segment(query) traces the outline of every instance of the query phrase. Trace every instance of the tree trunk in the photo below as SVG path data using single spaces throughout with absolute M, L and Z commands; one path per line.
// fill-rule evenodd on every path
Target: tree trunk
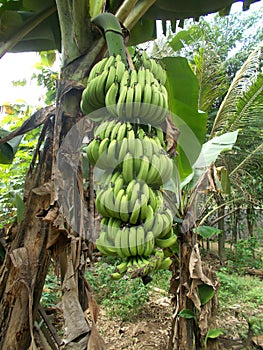
M 235 210 L 232 214 L 232 241 L 235 245 L 236 244 L 238 240 L 237 238 L 237 234 L 238 230 L 237 231 L 238 225 L 238 219 L 237 221 L 238 216 L 238 212 L 236 211 Z
M 224 220 L 225 208 L 224 206 L 221 206 L 222 202 L 222 198 L 219 194 L 217 197 L 216 195 L 216 202 L 218 207 L 218 218 L 222 218 L 218 221 L 218 229 L 221 230 L 221 234 L 218 235 L 218 254 L 221 259 L 224 253 L 225 234 Z
M 33 323 L 41 296 L 49 261 L 49 255 L 46 247 L 50 225 L 43 221 L 43 213 L 49 208 L 50 200 L 49 180 L 51 176 L 52 154 L 53 122 L 48 121 L 48 128 L 49 134 L 46 138 L 45 145 L 37 167 L 27 175 L 27 187 L 24 189 L 27 194 L 25 217 L 23 222 L 12 229 L 13 240 L 10 248 L 7 252 L 5 260 L 1 269 L 0 290 L 0 327 L 1 331 L 0 344 L 0 349 L 27 349 L 30 344 L 30 335 L 33 336 Z
M 170 287 L 170 291 L 174 296 L 173 300 L 175 309 L 172 321 L 171 330 L 167 350 L 194 350 L 202 348 L 205 336 L 208 330 L 216 326 L 215 316 L 218 308 L 217 296 L 216 292 L 219 287 L 219 282 L 213 270 L 202 263 L 199 251 L 199 245 L 197 242 L 197 235 L 190 229 L 179 237 L 179 259 L 172 264 L 172 277 Z M 198 288 L 199 284 L 206 284 L 213 287 L 215 292 L 214 296 L 210 301 L 203 305 L 201 303 Z M 211 346 L 213 350 L 217 350 L 217 344 L 215 340 Z M 179 314 L 183 311 L 186 311 L 187 317 Z M 207 349 L 211 349 L 209 341 Z
M 13 228 L 13 234 L 14 238 L 1 269 L 0 282 L 0 328 L 1 332 L 0 343 L 0 349 L 27 349 L 30 344 L 34 345 L 33 326 L 43 287 L 49 263 L 50 252 L 46 247 L 60 246 L 61 252 L 70 244 L 52 222 L 52 212 L 57 206 L 56 190 L 54 186 L 54 178 L 57 174 L 56 169 L 56 156 L 62 141 L 70 129 L 80 119 L 79 104 L 83 87 L 81 83 L 95 60 L 99 58 L 104 45 L 104 40 L 95 41 L 92 30 L 87 30 L 90 26 L 89 13 L 86 0 L 74 1 L 56 0 L 57 4 L 62 34 L 63 65 L 57 93 L 57 103 L 55 117 L 48 124 L 48 128 L 44 127 L 34 159 L 27 176 L 25 189 L 26 199 L 25 218 L 21 224 Z M 83 295 L 83 283 L 79 282 L 78 264 L 74 266 L 75 280 L 75 290 L 77 294 L 80 285 L 82 289 L 82 298 L 81 303 L 83 307 L 87 307 L 87 294 Z M 67 277 L 70 266 L 67 262 L 61 270 L 63 275 Z M 65 259 L 68 262 L 73 254 L 71 246 Z M 87 337 L 80 348 L 87 349 Z M 82 237 L 78 242 L 78 254 L 81 250 Z M 45 139 L 43 150 L 39 151 L 43 139 Z M 73 330 L 75 321 L 73 317 L 71 327 Z M 57 234 L 57 242 L 51 242 Z M 89 327 L 85 327 L 85 333 L 89 332 Z M 74 298 L 74 306 L 79 302 Z M 86 323 L 84 316 L 80 322 Z M 67 305 L 67 298 L 64 298 L 64 304 Z M 64 286 L 69 281 L 63 280 Z M 81 307 L 76 306 L 76 309 L 82 310 Z M 36 158 L 39 162 L 35 167 Z M 74 329 L 79 329 L 76 323 Z M 38 160 L 36 155 L 40 155 Z
M 247 223 L 249 236 L 252 237 L 253 237 L 253 232 L 254 224 L 253 220 L 254 210 L 252 206 L 248 206 L 246 212 Z

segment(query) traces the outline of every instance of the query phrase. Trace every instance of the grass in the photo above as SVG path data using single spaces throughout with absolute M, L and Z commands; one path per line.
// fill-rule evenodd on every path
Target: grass
M 148 300 L 148 293 L 149 287 L 144 285 L 140 279 L 128 279 L 122 278 L 116 281 L 112 280 L 110 276 L 116 267 L 109 262 L 106 258 L 101 262 L 96 263 L 94 269 L 87 270 L 86 276 L 94 291 L 97 302 L 105 308 L 106 312 L 109 317 L 116 317 L 121 319 L 124 321 L 131 321 L 135 316 L 137 312 Z
M 86 276 L 94 291 L 94 295 L 97 301 L 105 310 L 108 317 L 113 318 L 117 318 L 123 321 L 133 321 L 147 303 L 152 287 L 156 287 L 163 290 L 168 294 L 171 275 L 171 271 L 157 271 L 152 275 L 153 279 L 148 285 L 144 285 L 140 278 L 132 279 L 121 278 L 118 282 L 111 279 L 111 274 L 114 270 L 116 265 L 120 262 L 115 259 L 105 257 L 100 261 L 96 263 L 94 267 L 87 270 Z M 230 274 L 228 269 L 223 267 L 217 274 L 220 281 L 220 288 L 218 292 L 220 307 L 219 317 L 223 318 L 225 314 L 233 314 L 231 307 L 239 306 L 243 317 L 249 323 L 254 335 L 263 334 L 263 282 L 257 278 L 240 275 L 236 273 Z M 41 302 L 44 307 L 52 306 L 60 299 L 61 295 L 60 288 L 57 280 L 52 270 L 47 277 Z M 246 331 L 243 330 L 243 336 L 246 336 Z
M 149 299 L 149 294 L 150 286 L 155 286 L 168 292 L 169 286 L 169 281 L 172 274 L 168 271 L 159 271 L 152 275 L 153 279 L 150 284 L 144 285 L 140 278 L 132 279 L 121 278 L 120 280 L 115 281 L 111 279 L 110 275 L 114 270 L 119 261 L 112 261 L 108 258 L 103 258 L 101 262 L 96 263 L 94 269 L 87 271 L 86 276 L 94 291 L 97 302 L 105 308 L 106 312 L 109 317 L 115 317 L 119 318 L 123 321 L 132 321 Z
M 46 277 L 41 299 L 40 302 L 43 308 L 46 308 L 55 306 L 61 299 L 61 290 L 59 281 L 54 272 L 53 268 L 49 268 L 49 271 Z
M 217 275 L 220 281 L 220 288 L 218 292 L 218 296 L 220 304 L 221 311 L 225 310 L 229 311 L 230 307 L 237 306 L 241 311 L 242 315 L 250 325 L 253 332 L 253 334 L 263 334 L 263 281 L 259 280 L 258 278 L 246 276 L 242 276 L 235 274 L 230 275 L 223 271 L 218 271 Z

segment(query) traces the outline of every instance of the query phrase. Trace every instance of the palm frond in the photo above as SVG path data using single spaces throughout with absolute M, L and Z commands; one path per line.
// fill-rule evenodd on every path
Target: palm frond
M 240 170 L 243 169 L 253 166 L 256 163 L 261 165 L 262 168 L 263 149 L 263 143 L 260 143 L 252 152 L 248 152 L 250 153 L 231 171 L 230 176 L 232 176 Z
M 255 48 L 249 56 L 241 68 L 237 73 L 233 81 L 230 86 L 228 91 L 224 99 L 221 104 L 214 122 L 212 130 L 210 135 L 210 139 L 214 137 L 216 133 L 220 134 L 233 130 L 232 125 L 236 124 L 238 119 L 244 116 L 237 113 L 237 103 L 240 97 L 244 96 L 245 94 L 255 82 L 261 70 L 262 56 L 263 42 Z
M 223 95 L 227 92 L 228 84 L 226 79 L 225 72 L 220 57 L 216 53 L 216 49 L 212 47 L 210 48 L 200 48 L 198 54 L 194 56 L 195 69 L 195 73 L 198 79 L 199 83 L 199 109 L 205 112 L 209 112 L 211 108 L 219 96 Z
M 257 76 L 257 78 L 252 84 L 246 92 L 237 99 L 236 108 L 236 113 L 238 117 L 231 122 L 229 126 L 229 130 L 243 129 L 243 130 L 255 127 L 259 130 L 262 130 L 263 124 L 263 75 L 262 73 Z

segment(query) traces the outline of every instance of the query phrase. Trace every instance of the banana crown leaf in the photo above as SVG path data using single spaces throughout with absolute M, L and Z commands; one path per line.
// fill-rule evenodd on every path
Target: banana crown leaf
M 11 164 L 14 158 L 15 154 L 17 150 L 21 140 L 23 136 L 18 136 L 14 138 L 5 143 L 1 144 L 0 145 L 0 164 Z M 0 138 L 7 136 L 9 133 L 7 130 L 1 129 L 0 130 Z

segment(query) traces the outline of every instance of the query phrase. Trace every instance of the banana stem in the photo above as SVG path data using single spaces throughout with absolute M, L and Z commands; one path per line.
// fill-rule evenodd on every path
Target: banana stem
M 123 24 L 127 29 L 131 30 L 139 20 L 147 11 L 155 2 L 157 0 L 142 0 L 134 7 L 123 23 Z
M 125 0 L 117 11 L 115 15 L 118 18 L 121 23 L 127 18 L 129 14 L 137 3 L 139 1 L 137 0 Z
M 93 23 L 103 30 L 103 31 L 110 55 L 120 55 L 127 68 L 128 64 L 126 55 L 123 35 L 119 20 L 118 21 L 117 17 L 110 13 L 103 13 L 92 19 L 92 23 Z

